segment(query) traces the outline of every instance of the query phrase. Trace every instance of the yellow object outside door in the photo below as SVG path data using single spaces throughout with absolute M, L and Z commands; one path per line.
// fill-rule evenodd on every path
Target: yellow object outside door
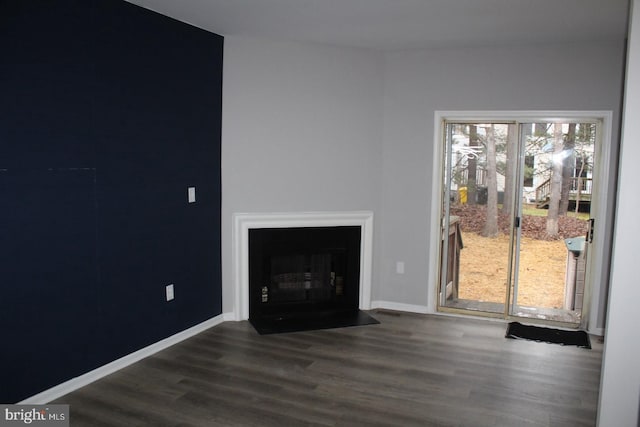
M 467 195 L 468 191 L 466 186 L 462 187 L 461 186 L 458 190 L 459 196 L 459 203 L 462 204 L 466 204 L 467 202 Z

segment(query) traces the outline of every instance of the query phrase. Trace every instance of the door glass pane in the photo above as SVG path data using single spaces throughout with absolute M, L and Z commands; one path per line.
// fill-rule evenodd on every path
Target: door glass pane
M 444 230 L 442 243 L 444 256 L 442 265 L 440 306 L 492 313 L 506 313 L 507 287 L 509 272 L 511 221 L 510 213 L 513 206 L 514 171 L 517 160 L 517 126 L 500 123 L 459 123 L 447 125 L 446 161 L 443 215 Z
M 586 269 L 586 253 L 585 236 L 588 228 L 591 202 L 596 125 L 592 123 L 533 123 L 523 125 L 524 149 L 522 167 L 522 188 L 519 195 L 522 200 L 520 238 L 511 311 L 512 315 L 574 323 L 579 323 L 583 304 Z

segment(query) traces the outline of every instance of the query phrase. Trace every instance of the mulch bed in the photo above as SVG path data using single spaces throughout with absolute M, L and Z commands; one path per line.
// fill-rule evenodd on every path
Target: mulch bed
M 531 307 L 562 308 L 564 300 L 567 251 L 563 240 L 547 241 L 523 237 L 521 241 L 518 286 L 518 304 Z M 463 233 L 462 238 L 464 246 L 460 254 L 459 298 L 471 300 L 504 303 L 508 273 L 509 236 L 502 234 L 495 238 L 485 238 L 476 233 Z

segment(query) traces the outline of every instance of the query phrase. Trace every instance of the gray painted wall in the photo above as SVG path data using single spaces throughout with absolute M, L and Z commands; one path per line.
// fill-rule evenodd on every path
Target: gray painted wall
M 369 51 L 231 37 L 225 37 L 224 80 L 223 88 L 222 213 L 223 312 L 233 312 L 233 287 L 231 271 L 231 234 L 233 213 L 317 211 L 378 210 L 382 162 L 382 71 L 380 55 Z
M 640 199 L 637 195 L 637 162 L 640 157 L 640 123 L 638 119 L 640 112 L 640 4 L 634 0 L 631 20 L 626 81 L 624 118 L 623 126 L 619 176 L 618 204 L 611 279 L 611 286 L 603 364 L 598 421 L 598 426 L 640 426 L 640 343 L 637 339 L 638 335 L 637 327 L 640 323 L 640 311 L 637 306 L 640 299 L 640 288 L 637 277 L 637 240 L 640 233 L 640 224 L 638 220 L 640 209 Z
M 377 299 L 428 306 L 427 280 L 431 273 L 427 267 L 429 239 L 438 238 L 430 235 L 431 220 L 430 216 L 434 114 L 435 110 L 613 110 L 616 133 L 611 140 L 616 142 L 623 69 L 623 43 L 592 43 L 585 44 L 463 49 L 450 49 L 397 52 L 386 55 L 384 77 L 384 114 L 383 181 L 381 206 L 382 214 L 381 235 L 376 237 L 381 249 L 378 282 L 387 285 L 380 287 Z M 405 261 L 406 273 L 402 275 L 395 274 L 395 263 L 399 260 Z M 601 328 L 604 318 L 601 314 L 598 324 Z
M 515 47 L 402 51 L 384 54 L 372 51 L 232 37 L 225 37 L 222 157 L 222 184 L 223 312 L 234 311 L 231 266 L 231 233 L 233 212 L 373 210 L 375 214 L 373 300 L 419 308 L 428 306 L 429 250 L 434 110 L 613 110 L 616 142 L 622 81 L 623 43 L 601 43 Z M 396 261 L 405 261 L 405 275 L 395 274 Z M 602 293 L 600 313 L 604 313 L 605 288 Z M 600 315 L 598 328 L 604 323 Z

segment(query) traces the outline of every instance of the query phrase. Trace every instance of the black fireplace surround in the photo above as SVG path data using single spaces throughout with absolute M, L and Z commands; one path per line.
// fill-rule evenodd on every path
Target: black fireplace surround
M 249 230 L 249 320 L 259 333 L 286 332 L 309 329 L 320 329 L 352 325 L 356 319 L 370 316 L 358 311 L 359 301 L 361 226 L 337 226 L 329 227 L 261 228 Z

